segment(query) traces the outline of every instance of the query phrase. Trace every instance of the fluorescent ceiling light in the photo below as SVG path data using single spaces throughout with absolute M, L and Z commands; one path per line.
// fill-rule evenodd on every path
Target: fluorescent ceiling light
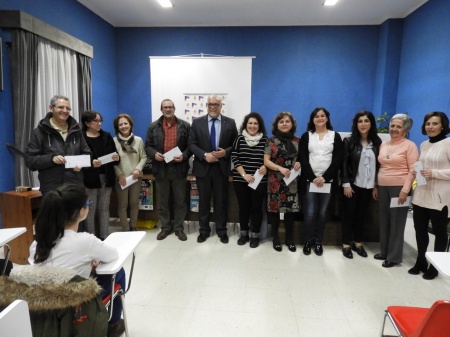
M 327 6 L 333 6 L 340 0 L 325 0 L 324 4 L 322 5 Z
M 157 0 L 160 5 L 165 8 L 169 8 L 174 6 L 173 5 L 170 0 Z

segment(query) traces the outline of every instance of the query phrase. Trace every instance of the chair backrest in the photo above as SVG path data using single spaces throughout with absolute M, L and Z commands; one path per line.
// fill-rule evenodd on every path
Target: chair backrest
M 435 302 L 428 312 L 421 325 L 413 336 L 416 337 L 446 337 L 450 336 L 450 301 L 440 300 Z
M 27 302 L 22 300 L 16 300 L 12 303 L 0 313 L 0 336 L 5 337 L 32 337 L 32 331 L 31 327 L 30 316 Z

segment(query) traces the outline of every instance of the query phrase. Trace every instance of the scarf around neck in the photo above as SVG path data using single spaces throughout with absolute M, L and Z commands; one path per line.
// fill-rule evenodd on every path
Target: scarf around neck
M 264 135 L 261 133 L 257 133 L 256 135 L 252 136 L 245 130 L 242 131 L 242 136 L 243 136 L 246 142 L 249 147 L 253 147 L 257 145 L 262 137 Z
M 117 135 L 117 138 L 120 144 L 123 151 L 129 153 L 137 153 L 137 151 L 133 148 L 131 144 L 133 143 L 134 139 L 134 135 L 131 133 L 129 137 L 125 138 L 122 138 L 119 132 Z
M 297 150 L 293 143 L 292 142 L 293 136 L 294 138 L 294 133 L 290 131 L 291 132 L 282 132 L 278 130 L 277 130 L 272 134 L 276 137 L 283 143 L 286 149 L 288 156 L 292 156 L 297 154 Z

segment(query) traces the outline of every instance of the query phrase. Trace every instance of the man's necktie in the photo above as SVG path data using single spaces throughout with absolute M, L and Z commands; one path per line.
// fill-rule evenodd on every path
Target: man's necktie
M 216 151 L 217 147 L 216 146 L 216 138 L 215 121 L 218 119 L 213 118 L 212 120 L 212 124 L 210 132 L 210 141 L 211 149 L 212 151 Z

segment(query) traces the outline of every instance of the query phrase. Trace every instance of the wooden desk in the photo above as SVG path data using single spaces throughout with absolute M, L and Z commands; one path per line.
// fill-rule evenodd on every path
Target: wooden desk
M 4 275 L 5 272 L 7 267 L 11 252 L 11 247 L 7 244 L 11 241 L 22 234 L 23 233 L 25 233 L 27 229 L 24 227 L 21 227 L 17 228 L 12 228 L 0 229 L 0 247 L 5 246 L 6 252 L 5 257 L 4 266 L 0 272 L 0 276 Z
M 435 268 L 445 277 L 450 279 L 450 253 L 448 252 L 426 252 L 426 257 L 429 262 L 434 265 Z
M 32 190 L 27 192 L 17 192 L 13 191 L 1 193 L 0 202 L 2 217 L 3 228 L 9 228 L 26 227 L 26 233 L 15 240 L 11 244 L 11 254 L 10 258 L 12 262 L 19 264 L 28 264 L 28 256 L 29 248 L 34 238 L 33 224 L 41 202 L 42 197 L 41 192 Z

